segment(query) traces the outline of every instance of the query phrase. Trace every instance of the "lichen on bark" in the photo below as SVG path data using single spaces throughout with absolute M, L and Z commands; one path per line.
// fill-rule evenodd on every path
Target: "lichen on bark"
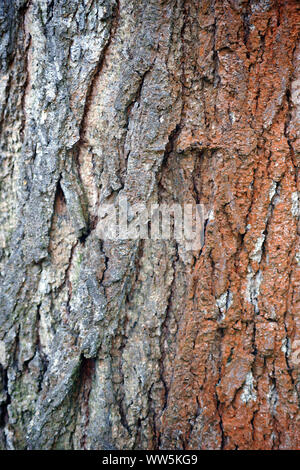
M 299 449 L 299 365 L 294 361 L 295 345 L 299 345 L 300 246 L 299 235 L 299 118 L 300 94 L 299 3 L 295 0 L 17 0 L 2 0 L 0 7 L 0 159 L 0 258 L 1 272 L 0 323 L 0 449 Z M 124 196 L 132 203 L 202 204 L 209 215 L 205 223 L 204 246 L 192 253 L 176 240 L 100 240 L 96 233 L 100 225 L 99 208 L 107 202 L 116 204 Z

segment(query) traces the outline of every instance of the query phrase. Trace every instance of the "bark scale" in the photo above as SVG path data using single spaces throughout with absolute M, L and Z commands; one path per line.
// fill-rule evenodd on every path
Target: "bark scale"
M 295 0 L 69 0 L 2 0 L 0 7 L 0 59 L 1 206 L 0 391 L 0 447 L 7 449 L 292 449 L 300 448 L 299 405 L 299 308 L 300 296 L 299 185 L 300 145 L 299 135 L 300 89 L 299 3 Z M 210 215 L 206 222 L 204 247 L 193 254 L 177 241 L 101 241 L 97 236 L 99 206 L 116 202 L 123 195 L 132 203 L 202 203 Z

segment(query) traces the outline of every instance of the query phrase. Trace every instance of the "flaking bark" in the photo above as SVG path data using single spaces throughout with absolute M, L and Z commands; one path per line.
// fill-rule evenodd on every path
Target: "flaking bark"
M 300 254 L 299 227 L 299 134 L 300 92 L 299 3 L 295 0 L 203 0 L 2 0 L 0 4 L 0 111 L 1 155 L 0 230 L 1 282 L 0 315 L 0 449 L 295 449 L 300 447 L 299 406 L 299 366 L 293 359 L 294 345 L 299 343 Z M 111 242 L 97 239 L 100 204 L 116 202 L 123 195 L 132 203 L 202 203 L 210 217 L 205 222 L 204 246 L 197 252 L 188 252 L 180 242 L 147 240 Z

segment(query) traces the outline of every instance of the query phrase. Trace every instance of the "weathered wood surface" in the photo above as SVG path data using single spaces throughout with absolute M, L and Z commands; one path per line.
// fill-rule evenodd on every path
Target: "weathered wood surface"
M 300 92 L 299 2 L 295 0 L 202 0 L 0 0 L 0 123 L 1 143 L 0 242 L 1 258 L 0 361 L 1 445 L 3 449 L 260 449 L 294 449 L 300 447 L 299 406 L 299 367 L 296 348 L 300 347 L 299 136 Z M 188 252 L 177 241 L 100 241 L 97 237 L 100 204 L 117 202 L 120 195 L 144 204 L 197 202 L 203 204 L 210 215 L 206 225 L 204 247 L 197 253 Z

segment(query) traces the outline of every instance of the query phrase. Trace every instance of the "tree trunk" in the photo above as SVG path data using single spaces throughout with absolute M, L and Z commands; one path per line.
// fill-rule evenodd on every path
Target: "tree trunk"
M 300 90 L 299 2 L 290 0 L 0 0 L 1 71 L 0 98 L 1 168 L 1 206 L 0 417 L 0 449 L 300 449 L 299 403 L 300 341 L 300 283 L 299 192 L 300 141 L 299 136 Z M 98 211 L 105 203 L 117 204 L 122 195 L 132 204 L 201 204 L 207 213 L 203 248 L 191 251 L 179 240 L 103 240 L 98 235 L 103 221 Z

